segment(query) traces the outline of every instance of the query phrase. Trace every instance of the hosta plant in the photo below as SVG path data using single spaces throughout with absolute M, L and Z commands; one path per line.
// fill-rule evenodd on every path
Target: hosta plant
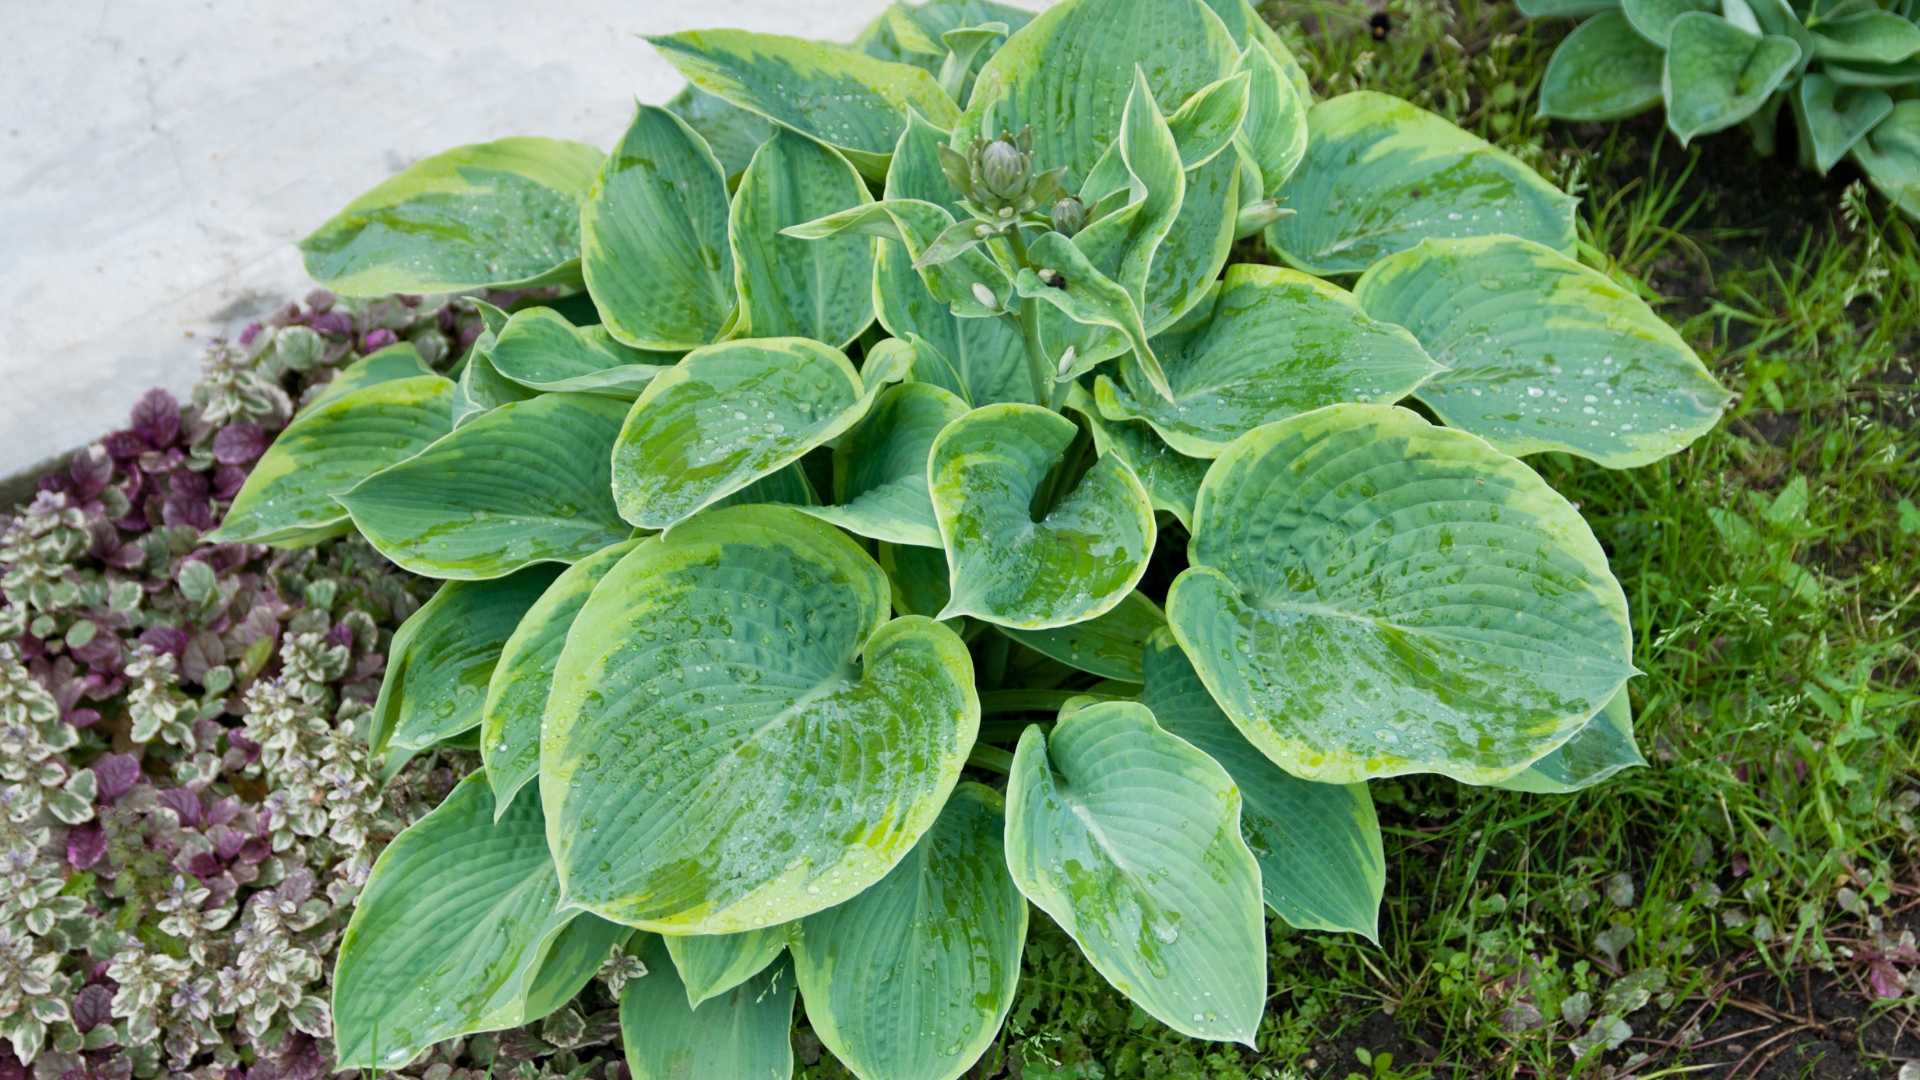
M 1773 154 L 1780 110 L 1787 106 L 1795 122 L 1799 164 L 1824 174 L 1850 156 L 1882 193 L 1909 215 L 1920 216 L 1920 34 L 1911 0 L 1532 0 L 1523 0 L 1521 7 L 1529 16 L 1590 15 L 1554 52 L 1540 89 L 1540 114 L 1568 120 L 1615 120 L 1663 104 L 1668 126 L 1684 145 L 1696 136 L 1744 125 L 1759 153 Z
M 1195 1038 L 1254 1042 L 1266 998 L 1264 908 L 1297 926 L 1372 935 L 1386 867 L 1367 780 L 1421 771 L 1546 793 L 1574 790 L 1639 761 L 1628 713 L 1629 613 L 1601 548 L 1574 508 L 1514 455 L 1551 450 L 1631 467 L 1679 450 L 1713 424 L 1727 396 L 1675 334 L 1634 297 L 1573 260 L 1573 201 L 1511 157 L 1405 102 L 1366 92 L 1314 103 L 1285 47 L 1241 0 L 1068 0 L 1037 16 L 977 0 L 894 7 L 851 48 L 727 30 L 654 39 L 692 85 L 668 107 L 643 106 L 610 152 L 534 138 L 465 147 L 415 165 L 363 196 L 304 243 L 312 273 L 336 290 L 547 289 L 497 310 L 451 378 L 392 357 L 300 414 L 261 460 L 215 539 L 293 545 L 355 529 L 393 561 L 447 584 L 397 633 L 370 730 L 388 768 L 434 746 L 477 745 L 486 765 L 386 850 L 369 879 L 333 976 L 339 1066 L 395 1067 L 440 1039 L 528 1022 L 565 1001 L 612 955 L 624 966 L 625 1053 L 641 1077 L 787 1075 L 794 995 L 833 1054 L 869 1080 L 957 1077 L 994 1039 L 1014 997 L 1031 901 L 1146 1013 Z M 1284 266 L 1227 262 L 1255 234 Z

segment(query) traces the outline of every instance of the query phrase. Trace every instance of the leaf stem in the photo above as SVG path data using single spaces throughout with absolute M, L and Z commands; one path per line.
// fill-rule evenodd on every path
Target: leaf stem
M 970 752 L 967 764 L 1010 777 L 1014 761 L 1013 754 L 1001 748 L 976 743 Z
M 1053 401 L 1056 395 L 1054 373 L 1038 338 L 1039 302 L 1032 298 L 1022 298 L 1018 319 L 1025 349 L 1028 371 L 1035 403 L 1059 413 L 1061 406 Z M 1027 247 L 1020 226 L 1016 224 L 1005 234 L 1017 269 L 1030 269 Z

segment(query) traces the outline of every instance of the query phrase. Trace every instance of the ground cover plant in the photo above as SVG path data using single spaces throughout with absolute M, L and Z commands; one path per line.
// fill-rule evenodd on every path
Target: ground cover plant
M 1822 1052 L 1865 1062 L 1902 1052 L 1891 1032 L 1908 1013 L 1914 951 L 1900 911 L 1912 895 L 1910 589 L 1915 532 L 1907 355 L 1914 323 L 1912 238 L 1853 194 L 1803 249 L 1723 226 L 1768 220 L 1730 194 L 1751 185 L 1751 165 L 1660 156 L 1650 128 L 1546 130 L 1527 101 L 1551 45 L 1501 7 L 1394 6 L 1385 11 L 1323 6 L 1271 13 L 1311 85 L 1328 98 L 1359 88 L 1395 93 L 1462 124 L 1585 195 L 1574 252 L 1633 295 L 1687 294 L 1669 316 L 1723 377 L 1746 391 L 1733 417 L 1681 455 L 1623 472 L 1551 452 L 1528 461 L 1592 523 L 1634 612 L 1635 716 L 1650 762 L 1577 795 L 1528 794 L 1409 774 L 1369 785 L 1381 821 L 1378 947 L 1352 933 L 1291 929 L 1315 917 L 1297 906 L 1265 928 L 1271 996 L 1251 1048 L 1188 1040 L 1115 990 L 1045 908 L 1031 915 L 1009 1018 L 973 1074 L 1029 1076 L 1512 1075 L 1560 1075 L 1584 1067 L 1634 1075 L 1719 1062 L 1739 1074 L 1802 1075 Z M 634 395 L 658 373 L 632 371 L 577 294 L 537 283 L 470 301 L 386 300 L 317 304 L 290 314 L 325 342 L 304 371 L 282 364 L 310 347 L 280 316 L 210 368 L 211 379 L 271 400 L 270 383 L 318 417 L 335 370 L 340 391 L 451 370 L 470 416 L 547 383 Z M 655 1059 L 602 1056 L 627 996 L 629 1023 L 687 1012 L 685 970 L 720 983 L 759 957 L 697 956 L 671 937 L 635 936 L 569 1004 L 566 974 L 586 968 L 597 944 L 569 924 L 517 1008 L 526 1026 L 440 1043 L 404 1067 L 414 1077 L 563 1075 L 612 1080 Z M 91 946 L 114 938 L 36 937 L 59 997 L 82 1022 L 50 1021 L 35 1076 L 256 1072 L 305 1078 L 331 1065 L 332 1045 L 282 1026 L 254 1038 L 212 1004 L 213 1042 L 140 1036 L 110 1010 L 120 987 Z M 378 730 L 371 711 L 331 703 L 373 697 L 380 663 L 465 668 L 431 711 L 488 707 L 486 652 L 450 657 L 451 639 L 386 638 L 359 645 L 323 703 L 301 703 L 304 654 L 287 641 L 235 666 L 224 717 L 199 736 L 219 755 L 284 716 L 344 746 Z M 68 862 L 67 826 L 42 814 L 32 874 L 65 880 L 94 922 L 118 924 L 188 973 L 156 968 L 144 986 L 155 1028 L 193 1030 L 200 972 L 222 983 L 220 934 L 202 962 L 158 926 L 168 911 L 119 901 Z M 1049 659 L 1027 639 L 1005 645 L 1003 681 L 980 697 L 984 742 L 1005 747 L 1072 698 L 1139 697 L 1171 732 L 1209 692 L 1161 693 Z M 360 805 L 382 818 L 338 865 L 359 865 L 479 764 L 475 734 L 359 758 Z M 55 507 L 13 527 L 43 537 L 27 575 L 81 583 L 51 624 L 12 640 L 41 655 L 20 678 L 57 695 L 69 633 L 126 532 L 87 545 L 47 526 Z M 68 775 L 113 753 L 145 756 L 145 787 L 175 787 L 178 751 L 153 729 L 132 741 L 130 694 L 102 669 L 77 747 L 45 755 Z M 252 543 L 200 549 L 236 562 L 235 578 L 308 551 L 426 599 L 432 590 L 356 539 L 295 536 L 282 554 Z M 708 136 L 734 187 L 769 128 L 690 93 L 675 104 Z M 191 510 L 193 480 L 173 484 L 159 454 L 143 473 L 119 464 L 111 482 L 157 522 Z M 794 949 L 732 999 L 746 1023 L 792 1013 Z M 1099 452 L 1116 453 L 1098 379 L 1128 393 L 1127 372 L 1108 361 L 1065 402 Z M 519 349 L 499 330 L 528 311 L 575 320 L 591 351 Z M 807 997 L 790 1039 L 800 1074 L 848 1076 L 813 1004 Z M 192 406 L 184 423 L 185 471 L 207 474 L 206 524 L 222 520 L 235 487 L 221 485 Z M 319 990 L 347 913 L 339 899 L 299 944 L 317 961 L 292 981 Z M 162 612 L 199 573 L 176 555 L 133 572 Z M 1810 973 L 1880 1005 L 1839 1015 L 1788 981 Z M 835 489 L 832 451 L 802 454 L 787 499 Z M 269 609 L 283 626 L 308 608 L 357 609 L 295 580 Z M 273 904 L 276 890 L 241 883 L 235 904 L 212 867 L 204 910 Z M 253 805 L 284 794 L 219 774 L 201 791 Z M 862 44 L 894 60 L 910 29 L 883 19 Z M 976 670 L 988 671 L 995 630 L 961 623 Z M 256 683 L 294 687 L 292 709 L 248 709 Z M 1181 564 L 1156 559 L 1138 589 L 1161 598 Z M 331 843 L 295 839 L 316 880 L 328 874 Z M 967 780 L 998 789 L 1006 760 L 983 752 Z M 79 466 L 45 486 L 81 501 L 90 490 Z M 226 609 L 237 622 L 268 593 L 241 586 Z M 869 546 L 895 585 L 899 555 L 921 545 Z M 941 83 L 959 67 L 930 51 L 913 58 Z M 95 1024 L 78 994 L 106 995 L 113 1025 Z M 1023 341 L 998 371 L 1031 385 Z M 1257 241 L 1240 241 L 1233 259 L 1284 261 Z M 419 345 L 352 362 L 387 345 L 383 323 Z M 1835 209 L 1845 180 L 1794 205 Z M 384 804 L 367 799 L 382 767 L 398 771 Z M 1233 770 L 1232 744 L 1187 736 Z M 286 412 L 234 437 L 265 444 Z M 211 655 L 187 614 L 169 614 L 199 644 L 181 656 Z M 1157 508 L 1155 529 L 1184 538 L 1171 508 Z M 1277 860 L 1254 842 L 1263 887 Z M 475 808 L 476 783 L 444 805 Z M 338 520 L 301 523 L 303 533 L 341 530 Z M 164 851 L 170 832 L 150 828 L 145 845 Z M 29 595 L 6 618 L 32 623 Z M 1234 772 L 1252 821 L 1253 787 Z M 747 147 L 727 165 L 729 131 Z M 844 350 L 866 362 L 871 339 Z M 463 825 L 496 836 L 477 813 Z M 293 429 L 278 444 L 312 446 Z
M 486 766 L 389 846 L 368 879 L 334 969 L 334 1049 L 340 1066 L 403 1066 L 435 1043 L 548 1015 L 623 948 L 654 974 L 625 984 L 621 1034 L 636 1074 L 790 1072 L 793 994 L 836 1059 L 863 1077 L 957 1077 L 995 1043 L 1015 998 L 1031 900 L 1143 1014 L 1187 1036 L 1255 1046 L 1267 999 L 1265 906 L 1300 927 L 1373 934 L 1385 868 L 1367 780 L 1421 773 L 1533 791 L 1573 792 L 1639 762 L 1624 685 L 1634 673 L 1626 599 L 1578 511 L 1511 453 L 1557 450 L 1619 468 L 1660 460 L 1712 427 L 1727 395 L 1643 299 L 1575 260 L 1574 202 L 1517 159 L 1406 102 L 1364 91 L 1309 105 L 1301 70 L 1279 38 L 1245 5 L 1072 0 L 1033 18 L 1000 8 L 895 8 L 859 51 L 727 30 L 655 40 L 693 84 L 676 109 L 643 106 L 612 154 L 535 138 L 458 149 L 410 168 L 357 200 L 303 244 L 315 278 L 342 291 L 562 287 L 553 305 L 481 309 L 488 325 L 450 379 L 398 360 L 300 416 L 260 459 L 213 541 L 297 545 L 354 530 L 402 568 L 450 581 L 397 635 L 368 737 L 391 769 L 414 753 L 476 742 Z M 1228 264 L 1233 242 L 1256 234 L 1292 268 Z M 1394 403 L 1413 396 L 1446 426 Z
M 1824 175 L 1844 158 L 1851 158 L 1883 194 L 1909 215 L 1920 215 L 1920 104 L 1913 99 L 1920 80 L 1920 32 L 1907 3 L 1877 4 L 1869 0 L 1799 4 L 1784 0 L 1714 0 L 1674 4 L 1653 0 L 1598 3 L 1587 0 L 1533 0 L 1521 6 L 1529 15 L 1591 15 L 1559 45 L 1538 92 L 1541 115 L 1570 120 L 1614 120 L 1662 104 L 1669 129 L 1685 144 L 1694 137 L 1744 125 L 1760 154 L 1773 154 L 1782 107 L 1792 116 L 1799 163 Z

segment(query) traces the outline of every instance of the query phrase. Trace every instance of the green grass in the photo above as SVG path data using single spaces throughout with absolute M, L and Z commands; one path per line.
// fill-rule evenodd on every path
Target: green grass
M 1615 473 L 1557 454 L 1533 459 L 1552 484 L 1583 506 L 1634 606 L 1637 665 L 1647 674 L 1632 684 L 1639 741 L 1651 764 L 1575 797 L 1519 796 L 1422 776 L 1375 784 L 1390 856 L 1381 944 L 1273 925 L 1270 960 L 1275 995 L 1255 1053 L 1178 1038 L 1108 989 L 1059 930 L 1036 913 L 1021 1000 L 980 1076 L 1013 1062 L 1024 1078 L 1559 1076 L 1606 1067 L 1644 1077 L 1686 1074 L 1705 1061 L 1733 1061 L 1729 1039 L 1693 1050 L 1658 1043 L 1699 1037 L 1737 999 L 1760 998 L 1765 979 L 1819 969 L 1858 989 L 1865 966 L 1839 949 L 1871 938 L 1865 920 L 1910 892 L 1915 864 L 1916 627 L 1920 627 L 1920 492 L 1911 354 L 1920 331 L 1920 250 L 1911 227 L 1864 190 L 1791 172 L 1790 162 L 1752 162 L 1739 135 L 1686 154 L 1649 121 L 1574 130 L 1534 120 L 1531 98 L 1564 24 L 1527 25 L 1507 3 L 1389 0 L 1387 34 L 1376 41 L 1372 6 L 1304 0 L 1267 9 L 1324 94 L 1369 88 L 1403 95 L 1495 141 L 1582 196 L 1582 258 L 1655 302 L 1739 398 L 1720 428 L 1684 453 L 1643 469 Z M 1577 1065 L 1568 1043 L 1613 1006 L 1633 1036 Z M 1863 1022 L 1892 1028 L 1907 1005 L 1868 1006 Z M 1744 1055 L 1744 1070 L 1758 1066 L 1793 1044 L 1789 1036 Z M 1785 185 L 1810 194 L 1783 208 L 1767 201 Z M 803 1076 L 842 1076 L 828 1056 Z M 1591 1003 L 1585 1024 L 1569 1024 L 1583 993 Z

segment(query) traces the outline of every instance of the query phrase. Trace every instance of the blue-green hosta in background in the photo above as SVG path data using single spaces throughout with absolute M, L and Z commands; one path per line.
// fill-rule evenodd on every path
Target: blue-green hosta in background
M 1068 0 L 1037 16 L 981 0 L 896 6 L 851 48 L 722 30 L 654 40 L 691 83 L 668 107 L 642 106 L 610 154 L 532 138 L 454 150 L 391 178 L 305 242 L 311 273 L 336 289 L 433 291 L 543 285 L 508 312 L 478 303 L 487 326 L 454 371 L 387 362 L 308 410 L 265 455 L 217 538 L 294 545 L 356 529 L 398 564 L 449 583 L 398 634 L 370 736 L 391 762 L 441 743 L 478 744 L 487 767 L 386 850 L 343 944 L 333 1003 L 341 1068 L 395 1066 L 438 1039 L 527 1022 L 556 1007 L 616 947 L 642 957 L 652 973 L 627 983 L 620 1016 L 636 1076 L 785 1076 L 794 994 L 834 1055 L 867 1080 L 953 1080 L 993 1041 L 1015 996 L 1031 902 L 1078 940 L 1093 965 L 1146 1012 L 1188 1036 L 1253 1044 L 1267 998 L 1263 918 L 1372 937 L 1386 870 L 1367 780 L 1418 771 L 1547 793 L 1575 790 L 1639 762 L 1628 707 L 1627 603 L 1580 514 L 1515 455 L 1555 450 L 1626 468 L 1673 454 L 1713 425 L 1728 395 L 1640 300 L 1573 260 L 1573 201 L 1512 157 L 1408 103 L 1368 92 L 1315 102 L 1288 50 L 1242 0 Z M 1259 235 L 1277 265 L 1226 265 L 1236 242 Z
M 1789 108 L 1795 125 L 1799 163 L 1823 174 L 1850 155 L 1877 188 L 1910 216 L 1920 217 L 1920 13 L 1911 0 L 1521 0 L 1521 10 L 1533 17 L 1591 15 L 1558 46 L 1540 88 L 1541 115 L 1572 120 L 1616 120 L 1664 104 L 1668 126 L 1684 144 L 1696 136 L 1743 126 L 1762 155 L 1774 153 L 1780 111 Z

